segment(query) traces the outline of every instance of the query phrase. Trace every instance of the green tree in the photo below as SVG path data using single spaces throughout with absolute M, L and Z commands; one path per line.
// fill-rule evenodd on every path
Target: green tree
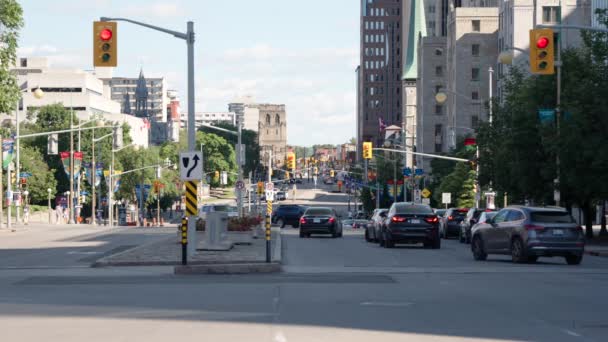
M 196 137 L 197 145 L 203 144 L 204 158 L 204 172 L 210 174 L 216 171 L 228 171 L 228 182 L 231 186 L 236 180 L 236 157 L 233 145 L 220 136 L 213 133 L 205 133 L 198 131 Z M 213 177 L 211 177 L 211 185 L 216 187 L 220 185 L 220 180 Z
M 27 172 L 31 173 L 31 176 L 27 178 L 27 189 L 29 192 L 30 203 L 34 204 L 45 205 L 47 202 L 47 189 L 51 189 L 51 196 L 56 193 L 57 182 L 54 176 L 54 170 L 49 170 L 48 166 L 44 160 L 41 152 L 35 148 L 26 146 L 21 148 L 21 153 L 20 160 L 22 164 L 21 172 Z
M 258 166 L 260 162 L 259 158 L 260 156 L 260 149 L 258 141 L 258 133 L 252 130 L 242 129 L 241 135 L 242 143 L 245 147 L 245 164 L 243 167 L 243 173 L 246 178 L 248 173 L 254 171 Z M 236 135 L 225 132 L 223 132 L 206 127 L 202 127 L 198 130 L 207 133 L 211 133 L 223 138 L 229 143 L 236 147 L 239 138 Z M 237 127 L 228 123 L 219 123 L 214 126 L 237 132 Z
M 15 75 L 9 70 L 13 65 L 17 57 L 17 52 L 19 32 L 23 25 L 23 17 L 22 8 L 16 0 L 0 0 L 0 113 L 8 113 L 14 110 L 16 104 L 20 96 L 20 90 Z

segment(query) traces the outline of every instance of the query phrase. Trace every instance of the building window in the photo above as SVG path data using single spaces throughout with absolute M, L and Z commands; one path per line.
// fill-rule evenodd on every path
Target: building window
M 479 100 L 479 92 L 477 91 L 473 91 L 471 94 L 471 99 L 474 100 Z
M 473 44 L 471 48 L 471 50 L 472 56 L 476 56 L 475 57 L 479 56 L 480 49 L 480 45 L 478 44 Z
M 473 115 L 472 117 L 471 115 L 471 127 L 474 128 L 478 128 L 479 122 L 479 117 L 477 115 Z
M 275 118 L 275 121 L 276 125 L 280 125 L 281 121 L 280 123 L 280 116 L 277 114 Z
M 435 71 L 435 75 L 438 77 L 442 77 L 443 75 L 443 73 L 442 66 L 436 66 Z
M 435 51 L 435 55 L 438 56 L 442 56 L 443 49 L 439 48 L 436 48 Z
M 480 32 L 480 20 L 472 20 L 472 31 L 475 32 Z
M 439 93 L 441 90 L 443 86 L 441 85 L 436 85 L 435 88 L 435 94 Z
M 471 80 L 474 81 L 479 81 L 479 68 L 472 68 L 471 73 Z
M 543 23 L 558 23 L 559 21 L 559 7 L 557 6 L 543 6 Z
M 443 115 L 443 106 L 441 105 L 436 105 L 435 108 L 435 115 Z
M 431 13 L 435 13 L 435 5 L 430 5 L 428 8 L 428 12 Z
M 442 125 L 440 124 L 436 124 L 435 127 L 435 152 L 442 152 L 442 134 L 443 136 L 442 129 Z
M 21 58 L 20 61 L 20 66 L 23 67 L 27 67 L 27 59 L 25 58 Z
M 271 119 L 270 115 L 268 113 L 266 116 L 266 124 L 269 125 L 270 125 Z

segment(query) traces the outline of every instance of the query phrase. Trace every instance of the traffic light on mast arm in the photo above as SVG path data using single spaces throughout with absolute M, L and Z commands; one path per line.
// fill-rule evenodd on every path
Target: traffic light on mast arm
M 117 67 L 117 22 L 95 21 L 93 24 L 93 63 L 95 67 Z
M 545 75 L 550 75 L 555 73 L 555 44 L 554 31 L 551 29 L 544 28 L 542 29 L 534 29 L 530 30 L 530 72 L 534 74 Z
M 373 157 L 373 150 L 372 143 L 370 142 L 363 142 L 363 158 L 366 159 L 372 159 Z

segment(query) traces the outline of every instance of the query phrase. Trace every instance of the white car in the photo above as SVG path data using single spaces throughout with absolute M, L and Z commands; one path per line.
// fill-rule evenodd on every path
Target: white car
M 206 217 L 206 214 L 210 212 L 226 212 L 229 218 L 230 217 L 238 217 L 238 209 L 236 206 L 224 204 L 213 204 L 209 205 L 203 205 L 203 206 L 199 208 L 199 211 L 198 216 L 203 219 L 207 218 Z

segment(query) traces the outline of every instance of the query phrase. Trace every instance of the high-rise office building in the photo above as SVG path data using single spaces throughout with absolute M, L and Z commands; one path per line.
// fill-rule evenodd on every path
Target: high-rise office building
M 382 127 L 394 124 L 401 126 L 402 116 L 401 81 L 403 61 L 402 17 L 403 1 L 385 0 L 361 0 L 360 31 L 360 66 L 357 73 L 358 100 L 359 106 L 357 116 L 357 124 L 358 150 L 361 150 L 361 142 L 370 140 L 376 146 L 383 142 L 383 136 Z

